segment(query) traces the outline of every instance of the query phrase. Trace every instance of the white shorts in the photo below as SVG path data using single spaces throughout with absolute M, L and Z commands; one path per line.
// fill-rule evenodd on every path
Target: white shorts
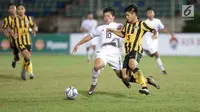
M 151 54 L 155 54 L 153 53 L 157 52 L 158 48 L 158 39 L 154 39 L 153 41 L 152 37 L 146 37 L 143 39 L 142 46 L 144 50 L 148 50 L 150 53 Z
M 97 51 L 96 56 L 96 58 L 98 58 L 102 59 L 104 63 L 104 67 L 105 67 L 107 63 L 108 63 L 111 68 L 114 69 L 118 70 L 122 70 L 122 61 L 121 56 L 119 52 L 117 53 L 111 53 L 107 52 Z

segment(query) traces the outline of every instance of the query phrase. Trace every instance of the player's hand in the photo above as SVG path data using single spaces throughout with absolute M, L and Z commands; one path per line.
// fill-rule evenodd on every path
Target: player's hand
M 158 38 L 158 36 L 156 35 L 152 35 L 152 38 L 153 40 Z
M 80 46 L 76 45 L 73 50 L 72 53 L 73 54 L 75 54 L 77 51 L 79 47 Z
M 36 33 L 33 29 L 32 33 L 35 38 L 36 34 Z

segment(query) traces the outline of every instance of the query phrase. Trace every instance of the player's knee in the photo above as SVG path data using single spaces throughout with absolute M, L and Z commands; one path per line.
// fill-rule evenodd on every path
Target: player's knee
M 159 58 L 159 56 L 158 52 L 157 52 L 152 55 L 156 57 L 154 58 Z
M 99 64 L 95 64 L 94 69 L 96 72 L 102 68 L 103 67 Z
M 27 54 L 24 56 L 25 60 L 30 60 L 31 56 L 30 54 Z
M 130 63 L 129 66 L 130 69 L 133 70 L 136 68 L 137 68 L 138 64 L 136 63 Z

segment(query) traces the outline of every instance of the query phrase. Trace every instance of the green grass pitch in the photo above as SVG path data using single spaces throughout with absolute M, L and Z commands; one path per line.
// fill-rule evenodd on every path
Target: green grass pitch
M 138 93 L 139 85 L 137 84 L 132 84 L 132 89 L 127 89 L 120 80 L 116 77 L 114 73 L 108 66 L 102 71 L 98 80 L 98 85 L 93 95 L 89 96 L 87 95 L 87 91 L 91 83 L 91 71 L 92 65 L 86 65 L 86 57 L 80 56 L 55 55 L 51 54 L 33 54 L 32 59 L 34 70 L 36 77 L 34 80 L 30 80 L 24 81 L 20 79 L 21 62 L 18 62 L 17 67 L 18 68 L 12 69 L 10 64 L 12 59 L 11 54 L 0 54 L 0 112 L 200 112 L 200 57 L 161 57 L 165 67 L 169 74 L 165 76 L 161 74 L 156 64 L 155 59 L 147 57 L 143 57 L 140 64 L 140 68 L 146 76 L 152 75 L 161 85 L 160 91 L 152 87 L 149 87 L 151 94 L 148 96 L 142 95 Z M 78 97 L 74 100 L 65 100 L 64 91 L 70 85 L 75 87 L 78 89 L 79 93 Z

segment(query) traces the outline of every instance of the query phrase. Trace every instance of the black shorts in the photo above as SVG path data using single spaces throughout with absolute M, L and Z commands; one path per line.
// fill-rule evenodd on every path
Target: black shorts
M 20 44 L 18 47 L 19 50 L 22 51 L 26 49 L 30 52 L 32 51 L 31 45 L 26 45 Z
M 136 51 L 131 51 L 130 53 L 126 55 L 123 63 L 123 68 L 129 68 L 129 60 L 133 58 L 134 59 L 139 63 L 140 59 L 142 58 L 142 54 Z

